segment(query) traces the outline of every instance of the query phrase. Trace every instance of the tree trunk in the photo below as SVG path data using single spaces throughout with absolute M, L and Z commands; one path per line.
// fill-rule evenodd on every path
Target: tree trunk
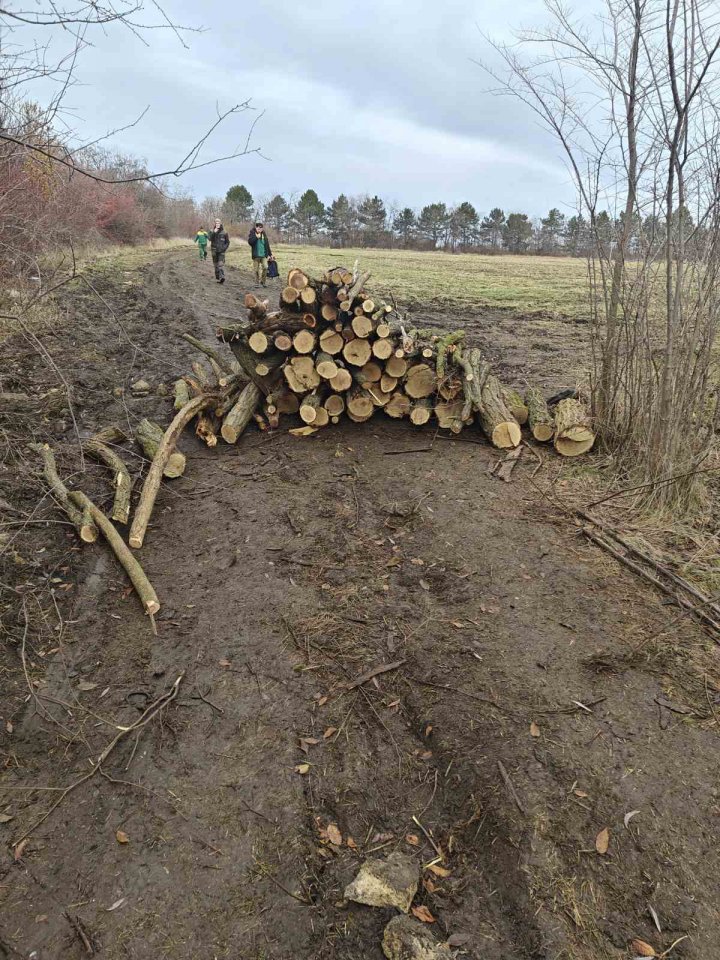
M 102 462 L 113 471 L 113 485 L 115 493 L 111 518 L 117 522 L 126 524 L 129 518 L 132 481 L 128 469 L 119 455 L 95 436 L 83 444 L 84 449 L 89 455 Z
M 589 413 L 578 400 L 570 399 L 564 399 L 559 402 L 555 409 L 555 434 L 554 445 L 557 452 L 566 457 L 572 457 L 580 455 L 590 450 L 595 442 L 595 434 L 592 428 Z
M 260 390 L 255 384 L 251 383 L 245 387 L 234 405 L 224 418 L 221 429 L 221 436 L 227 443 L 232 444 L 236 443 L 239 437 L 243 432 L 252 417 L 262 395 Z
M 153 462 L 164 437 L 162 428 L 157 424 L 146 419 L 142 419 L 135 427 L 135 438 L 147 458 Z M 179 451 L 170 452 L 168 460 L 163 469 L 163 475 L 168 478 L 176 478 L 183 475 L 186 465 L 186 456 Z M 187 409 L 187 403 L 183 409 Z M 193 398 L 196 400 L 201 398 Z
M 501 384 L 495 376 L 489 375 L 486 379 L 481 392 L 481 403 L 473 408 L 477 410 L 480 423 L 483 430 L 494 445 L 499 448 L 504 449 L 517 446 L 521 440 L 521 430 L 519 425 L 507 408 L 503 400 Z
M 178 412 L 163 436 L 157 450 L 145 481 L 130 532 L 129 541 L 130 546 L 137 549 L 142 546 L 161 480 L 180 434 L 189 421 L 203 410 L 212 402 L 212 398 L 202 396 L 191 399 L 182 410 Z
M 533 437 L 540 442 L 547 442 L 552 440 L 555 431 L 554 420 L 548 409 L 547 405 L 540 390 L 536 388 L 530 388 L 526 391 L 525 400 L 528 410 L 528 422 Z
M 249 347 L 244 337 L 232 341 L 230 347 L 248 379 L 259 387 L 264 395 L 271 393 L 281 375 L 280 367 L 286 361 L 286 355 L 281 351 L 271 351 L 262 360 L 270 369 L 268 375 L 261 375 L 257 373 L 258 358 Z

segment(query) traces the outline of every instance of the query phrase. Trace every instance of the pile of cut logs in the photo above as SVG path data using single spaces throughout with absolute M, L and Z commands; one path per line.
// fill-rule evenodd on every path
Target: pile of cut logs
M 239 366 L 252 385 L 238 390 L 236 403 L 228 409 L 227 399 L 216 412 L 216 423 L 203 422 L 198 432 L 212 445 L 218 433 L 228 442 L 233 443 L 253 416 L 262 429 L 276 429 L 282 414 L 298 414 L 304 425 L 293 432 L 309 434 L 345 417 L 363 423 L 380 410 L 392 418 L 407 418 L 415 425 L 424 425 L 434 417 L 439 427 L 457 433 L 476 422 L 496 448 L 515 448 L 521 441 L 521 426 L 527 424 L 535 440 L 553 443 L 562 456 L 575 456 L 590 450 L 595 438 L 586 409 L 572 396 L 561 400 L 551 414 L 540 390 L 530 387 L 524 396 L 500 383 L 479 349 L 466 347 L 464 332 L 414 328 L 391 305 L 376 301 L 365 288 L 370 275 L 335 267 L 316 280 L 294 267 L 280 296 L 280 310 L 270 312 L 267 302 L 247 293 L 248 323 L 220 329 L 219 336 L 229 344 Z M 197 394 L 207 385 L 207 373 L 178 382 L 178 407 L 189 397 L 188 387 Z M 228 370 L 220 371 L 217 359 L 210 357 L 217 375 L 216 386 L 228 383 Z
M 406 417 L 417 426 L 436 418 L 437 426 L 457 433 L 476 421 L 494 446 L 519 451 L 522 424 L 527 424 L 536 441 L 552 442 L 562 456 L 576 456 L 592 448 L 595 438 L 587 412 L 573 395 L 560 395 L 556 404 L 547 403 L 539 390 L 530 387 L 524 397 L 501 384 L 478 349 L 465 346 L 464 332 L 413 328 L 391 305 L 373 300 L 365 288 L 370 275 L 337 268 L 314 280 L 297 268 L 290 271 L 278 311 L 268 312 L 268 304 L 249 293 L 245 299 L 249 322 L 217 331 L 220 339 L 230 344 L 232 356 L 183 333 L 184 339 L 205 355 L 210 364 L 192 363 L 192 373 L 175 382 L 175 417 L 166 429 L 145 419 L 137 425 L 134 438 L 151 462 L 133 516 L 127 543 L 136 550 L 142 547 L 162 479 L 183 475 L 186 458 L 175 447 L 185 427 L 196 418 L 196 432 L 211 448 L 218 443 L 218 433 L 227 443 L 235 443 L 253 417 L 263 430 L 277 428 L 281 414 L 298 414 L 304 425 L 289 431 L 305 436 L 346 416 L 356 422 L 365 422 L 379 409 L 394 418 Z M 59 475 L 51 447 L 35 443 L 31 448 L 42 457 L 46 483 L 85 543 L 93 543 L 101 532 L 127 573 L 151 619 L 161 606 L 142 568 L 109 518 L 81 491 L 68 489 Z M 111 519 L 125 525 L 130 521 L 132 478 L 116 446 L 129 438 L 118 427 L 109 427 L 84 443 L 85 453 L 105 464 L 112 473 L 114 500 Z

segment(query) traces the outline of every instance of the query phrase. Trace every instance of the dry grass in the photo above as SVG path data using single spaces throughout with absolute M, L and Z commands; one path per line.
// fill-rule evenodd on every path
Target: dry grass
M 392 294 L 402 303 L 418 300 L 429 306 L 474 309 L 485 307 L 508 309 L 524 313 L 543 311 L 574 317 L 588 317 L 587 265 L 584 260 L 556 257 L 514 256 L 491 256 L 395 250 L 351 249 L 338 250 L 320 247 L 282 245 L 275 248 L 281 272 L 300 264 L 311 273 L 318 274 L 333 266 L 344 265 L 352 268 L 357 258 L 362 268 L 372 272 L 372 288 L 378 297 Z M 246 246 L 235 241 L 227 257 L 231 263 L 244 265 L 249 262 Z

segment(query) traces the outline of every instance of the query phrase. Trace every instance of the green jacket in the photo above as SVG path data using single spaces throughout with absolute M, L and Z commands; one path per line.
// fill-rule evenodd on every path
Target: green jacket
M 199 230 L 194 239 L 194 242 L 198 243 L 201 246 L 206 246 L 208 242 L 208 233 L 204 230 Z

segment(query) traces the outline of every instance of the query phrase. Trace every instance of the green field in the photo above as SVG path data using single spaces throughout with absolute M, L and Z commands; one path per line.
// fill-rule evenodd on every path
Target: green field
M 572 317 L 588 315 L 587 264 L 583 259 L 527 256 L 491 256 L 395 250 L 360 249 L 332 249 L 319 247 L 279 245 L 275 250 L 282 275 L 292 266 L 299 266 L 313 274 L 320 274 L 329 267 L 344 265 L 351 269 L 356 259 L 360 261 L 360 267 L 372 273 L 372 291 L 379 296 L 388 296 L 392 292 L 400 303 L 416 300 L 428 305 L 476 308 L 491 307 L 526 312 L 548 311 Z M 234 243 L 229 258 L 232 263 L 242 263 L 247 254 Z

